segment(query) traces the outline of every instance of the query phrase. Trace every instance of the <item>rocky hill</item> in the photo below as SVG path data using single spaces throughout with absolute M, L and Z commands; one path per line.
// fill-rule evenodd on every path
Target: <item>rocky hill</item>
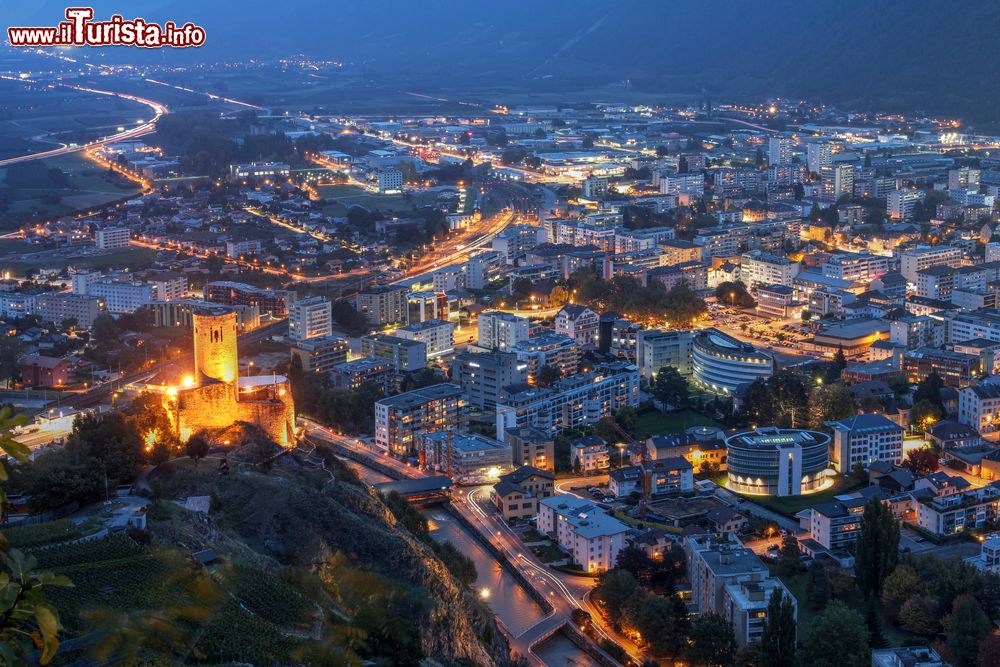
M 68 574 L 78 585 L 51 595 L 69 632 L 60 660 L 122 664 L 129 655 L 148 665 L 176 661 L 188 664 L 294 664 L 345 665 L 367 661 L 376 665 L 508 665 L 508 648 L 490 613 L 435 554 L 431 547 L 404 527 L 381 500 L 371 495 L 350 470 L 332 463 L 325 472 L 285 455 L 268 475 L 236 464 L 228 476 L 220 476 L 212 459 L 198 465 L 185 461 L 153 477 L 151 487 L 157 498 L 149 512 L 148 531 L 73 544 L 57 543 L 66 533 L 53 530 L 53 540 L 40 539 L 37 531 L 16 539 L 29 538 L 42 567 Z M 190 555 L 207 550 L 209 563 L 202 565 Z

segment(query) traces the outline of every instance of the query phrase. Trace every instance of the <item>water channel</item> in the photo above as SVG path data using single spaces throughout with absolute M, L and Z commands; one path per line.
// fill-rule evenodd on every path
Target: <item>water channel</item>
M 440 508 L 428 508 L 421 512 L 428 520 L 432 538 L 442 542 L 448 541 L 474 561 L 477 572 L 476 589 L 496 616 L 512 635 L 517 636 L 543 619 L 544 613 L 508 571 L 504 569 L 468 530 L 447 512 Z M 589 667 L 597 665 L 592 659 L 579 649 L 563 634 L 559 633 L 538 645 L 534 651 L 548 667 Z M 350 467 L 357 472 L 360 478 L 371 485 L 393 480 L 387 476 L 352 460 L 341 459 Z

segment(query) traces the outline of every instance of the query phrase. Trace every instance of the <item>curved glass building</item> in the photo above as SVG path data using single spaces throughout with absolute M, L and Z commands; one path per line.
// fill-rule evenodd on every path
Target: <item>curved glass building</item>
M 738 340 L 714 328 L 708 328 L 695 334 L 692 343 L 692 360 L 694 381 L 709 391 L 719 394 L 731 394 L 740 384 L 772 376 L 774 364 L 771 356 L 758 350 L 752 345 Z
M 808 494 L 820 489 L 825 479 L 829 461 L 830 435 L 817 431 L 768 427 L 735 434 L 726 439 L 728 472 L 727 488 L 738 493 L 759 495 L 788 496 Z

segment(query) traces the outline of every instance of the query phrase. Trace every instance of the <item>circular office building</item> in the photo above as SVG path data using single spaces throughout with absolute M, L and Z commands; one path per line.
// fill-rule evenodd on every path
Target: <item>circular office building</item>
M 708 328 L 695 334 L 692 341 L 693 378 L 697 384 L 714 393 L 727 395 L 733 393 L 739 385 L 772 376 L 774 363 L 771 356 L 758 350 L 752 345 L 738 340 L 714 328 Z
M 753 495 L 794 496 L 812 493 L 821 489 L 826 481 L 829 458 L 830 435 L 816 431 L 767 427 L 735 434 L 726 439 L 728 475 L 727 487 L 734 492 Z

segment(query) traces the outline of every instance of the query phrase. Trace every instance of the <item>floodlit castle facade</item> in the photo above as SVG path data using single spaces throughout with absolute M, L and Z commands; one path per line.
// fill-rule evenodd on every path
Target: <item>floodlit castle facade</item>
M 194 375 L 187 377 L 181 387 L 167 391 L 167 407 L 181 440 L 185 441 L 200 430 L 224 428 L 240 421 L 257 425 L 273 440 L 283 447 L 293 447 L 295 442 L 295 421 L 294 406 L 287 377 L 275 375 L 240 377 L 238 370 L 237 339 L 237 318 L 234 310 L 224 307 L 199 308 L 193 315 L 194 357 Z

